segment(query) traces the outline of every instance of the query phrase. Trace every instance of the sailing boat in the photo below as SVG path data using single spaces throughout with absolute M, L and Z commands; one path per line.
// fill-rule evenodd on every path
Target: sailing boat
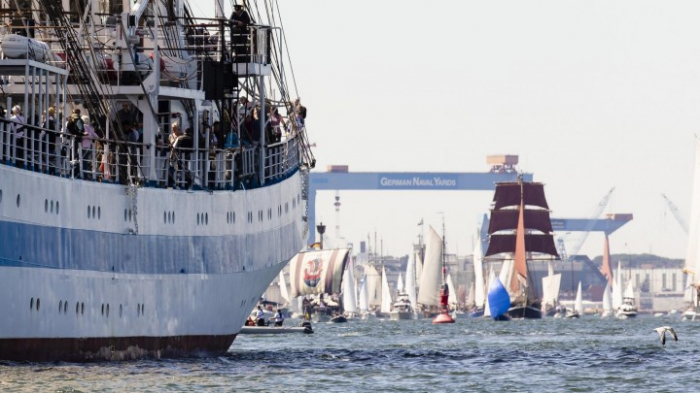
M 633 318 L 637 316 L 637 309 L 635 305 L 634 284 L 631 277 L 628 281 L 627 286 L 623 295 L 623 301 L 621 305 L 618 309 L 616 315 L 619 318 Z
M 381 291 L 381 298 L 380 315 L 377 315 L 381 318 L 389 318 L 390 316 L 392 300 L 391 295 L 391 291 L 388 282 L 386 271 L 384 266 L 382 266 Z
M 512 255 L 513 264 L 510 281 L 503 282 L 508 285 L 512 304 L 507 314 L 512 318 L 542 318 L 541 301 L 537 297 L 531 277 L 528 273 L 528 261 L 536 260 L 533 255 L 547 256 L 536 259 L 559 259 L 554 242 L 552 225 L 542 183 L 525 182 L 520 175 L 517 182 L 505 182 L 497 184 L 493 200 L 493 207 L 488 232 L 490 236 L 489 245 L 485 257 L 501 254 Z
M 357 313 L 357 306 L 355 286 L 354 267 L 351 258 L 349 262 L 348 261 L 347 271 L 343 280 L 343 302 L 344 314 L 346 318 L 355 318 Z
M 548 275 L 542 278 L 543 298 L 543 311 L 546 316 L 553 316 L 563 309 L 559 305 L 559 294 L 561 282 L 561 273 L 555 274 L 551 262 L 548 262 Z
M 368 281 L 366 275 L 361 281 L 359 292 L 359 300 L 358 304 L 360 312 L 361 319 L 364 320 L 371 319 L 376 317 L 375 313 L 370 311 L 369 304 L 369 294 Z
M 612 290 L 612 304 L 613 310 L 618 310 L 621 305 L 623 300 L 622 289 L 621 261 L 618 261 L 617 271 L 613 278 L 614 283 Z
M 578 288 L 577 293 L 574 304 L 574 309 L 572 314 L 568 315 L 567 314 L 567 318 L 578 318 L 582 316 L 583 314 L 582 290 L 582 285 L 580 281 L 578 284 Z
M 474 272 L 474 281 L 473 285 L 474 291 L 474 308 L 470 314 L 470 316 L 475 317 L 483 316 L 485 311 L 485 293 L 483 271 L 483 263 L 482 265 L 483 256 L 480 233 L 480 229 L 477 229 L 477 237 L 474 246 L 473 258 Z
M 336 249 L 312 250 L 299 253 L 290 262 L 290 270 L 291 296 L 306 296 L 312 298 L 306 300 L 304 307 L 304 314 L 309 314 L 314 322 L 328 322 L 335 316 L 343 314 L 343 309 L 338 296 L 341 292 L 343 277 L 349 260 L 350 248 Z
M 439 304 L 439 293 L 442 282 L 441 272 L 442 264 L 443 244 L 442 240 L 435 230 L 430 226 L 428 232 L 426 242 L 426 251 L 421 275 L 417 301 L 426 317 L 436 315 Z
M 491 282 L 489 289 L 488 298 L 489 314 L 495 321 L 505 321 L 511 318 L 507 315 L 511 305 L 510 297 L 506 289 L 498 277 Z
M 412 287 L 412 294 L 415 300 L 415 256 L 413 259 L 409 258 L 406 270 L 406 282 L 404 283 L 400 273 L 397 285 L 397 297 L 390 314 L 390 319 L 395 320 L 409 320 L 415 318 L 414 310 L 409 292 Z
M 613 315 L 612 296 L 611 292 L 610 285 L 611 284 L 607 283 L 604 291 L 603 298 L 603 311 L 601 315 L 601 318 L 605 318 L 609 317 Z

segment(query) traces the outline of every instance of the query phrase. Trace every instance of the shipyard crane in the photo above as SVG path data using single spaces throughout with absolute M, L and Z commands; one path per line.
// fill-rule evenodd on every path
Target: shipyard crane
M 585 228 L 581 233 L 579 237 L 575 240 L 570 248 L 571 251 L 568 253 L 569 259 L 578 254 L 579 251 L 587 238 L 588 235 L 594 227 L 596 222 L 609 202 L 610 197 L 615 188 L 616 187 L 612 187 L 608 192 L 601 200 L 595 210 L 592 216 L 589 218 L 588 223 Z
M 685 218 L 681 214 L 678 208 L 666 195 L 662 193 L 661 195 L 664 199 L 669 209 L 683 230 L 687 236 L 689 230 L 689 226 Z

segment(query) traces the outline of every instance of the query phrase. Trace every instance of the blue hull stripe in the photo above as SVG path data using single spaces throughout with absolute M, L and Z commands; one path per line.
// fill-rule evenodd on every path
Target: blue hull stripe
M 119 234 L 102 232 L 51 227 L 0 221 L 0 266 L 34 267 L 134 274 L 226 274 L 260 269 L 290 258 L 304 246 L 293 223 L 271 231 L 245 235 L 184 237 Z M 250 261 L 255 261 L 258 265 L 254 267 Z

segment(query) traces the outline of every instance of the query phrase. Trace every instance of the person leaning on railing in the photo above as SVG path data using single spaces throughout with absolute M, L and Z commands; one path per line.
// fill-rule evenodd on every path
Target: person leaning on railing
M 15 105 L 12 109 L 12 115 L 10 119 L 13 122 L 12 127 L 12 132 L 15 136 L 15 155 L 17 162 L 18 167 L 21 160 L 24 164 L 25 155 L 24 146 L 24 128 L 26 123 L 25 119 L 22 114 L 22 110 L 19 105 Z

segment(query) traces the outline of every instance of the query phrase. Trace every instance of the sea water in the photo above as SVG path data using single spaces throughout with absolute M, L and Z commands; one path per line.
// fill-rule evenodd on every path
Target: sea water
M 260 336 L 243 335 L 238 337 L 226 355 L 214 358 L 85 363 L 37 363 L 31 364 L 0 362 L 0 392 L 188 392 L 192 391 L 231 392 L 435 392 L 439 391 L 462 392 L 566 392 L 617 391 L 622 392 L 695 391 L 700 384 L 700 322 L 681 321 L 678 316 L 657 318 L 646 316 L 627 320 L 605 319 L 591 316 L 578 319 L 551 319 L 497 322 L 486 319 L 461 318 L 451 325 L 432 325 L 430 320 L 400 321 L 353 321 L 343 324 L 316 324 L 312 335 L 301 334 Z M 670 324 L 678 332 L 679 342 L 668 337 L 664 347 L 653 328 Z

